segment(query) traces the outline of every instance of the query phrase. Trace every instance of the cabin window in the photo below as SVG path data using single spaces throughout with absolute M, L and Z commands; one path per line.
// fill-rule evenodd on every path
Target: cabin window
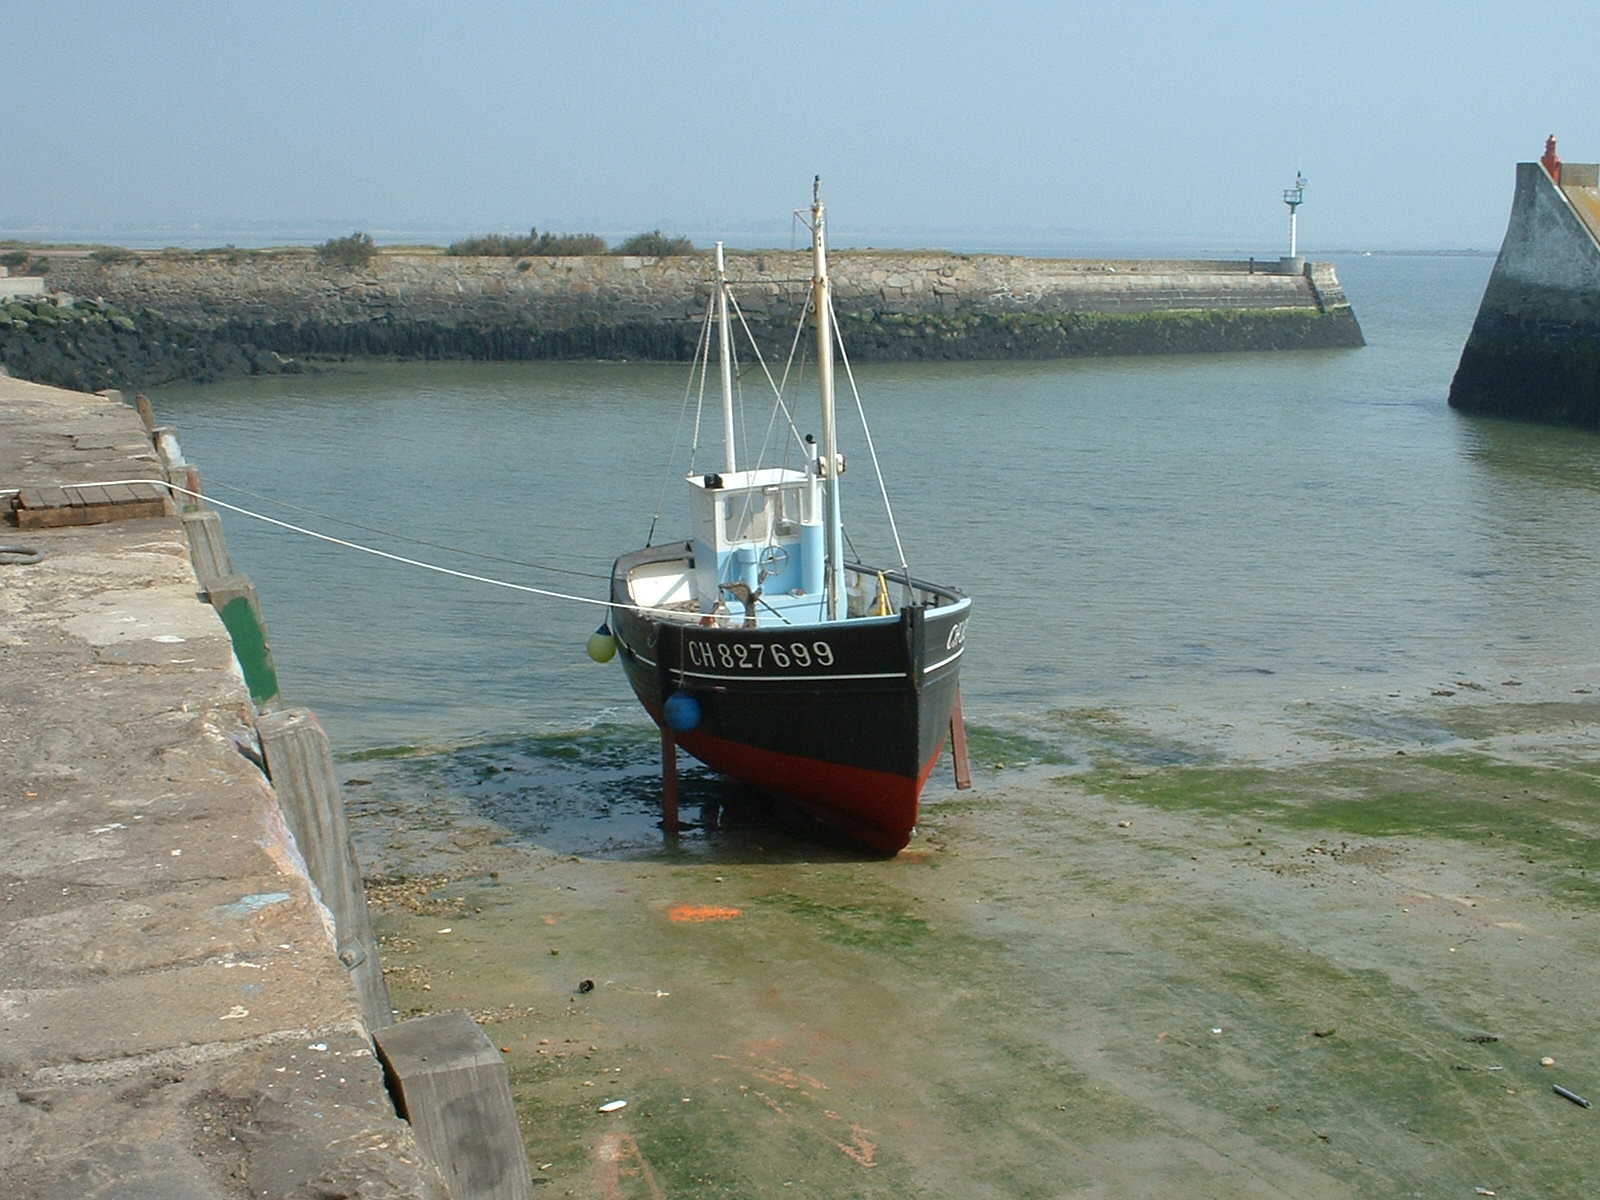
M 774 534 L 778 537 L 792 537 L 797 533 L 802 517 L 803 489 L 798 487 L 771 488 L 774 504 Z
M 743 492 L 724 497 L 724 521 L 727 539 L 731 543 L 765 541 L 769 534 L 770 520 L 766 496 L 759 492 Z
M 760 543 L 796 536 L 803 517 L 805 490 L 803 486 L 771 486 L 763 488 L 724 493 L 721 498 L 725 544 Z

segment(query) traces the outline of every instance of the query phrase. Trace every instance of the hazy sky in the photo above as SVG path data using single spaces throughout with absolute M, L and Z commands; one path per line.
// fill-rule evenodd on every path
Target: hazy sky
M 1294 0 L 1026 2 L 701 0 L 691 3 L 338 0 L 0 0 L 4 127 L 0 140 L 0 233 L 113 226 L 242 230 L 260 224 L 388 233 L 554 230 L 620 236 L 646 229 L 787 245 L 790 211 L 808 202 L 812 174 L 822 174 L 836 243 L 949 245 L 1032 240 L 1094 253 L 1098 242 L 1283 252 L 1289 230 L 1282 193 L 1300 169 L 1310 180 L 1300 218 L 1301 249 L 1499 247 L 1518 161 L 1536 159 L 1553 131 L 1567 160 L 1600 161 L 1600 12 L 1593 0 L 1514 3 Z

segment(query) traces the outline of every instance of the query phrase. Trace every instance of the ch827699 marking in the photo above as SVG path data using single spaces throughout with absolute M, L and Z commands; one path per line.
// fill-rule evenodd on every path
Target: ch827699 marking
M 836 660 L 833 648 L 827 640 L 776 642 L 753 642 L 719 641 L 691 638 L 686 642 L 685 653 L 690 666 L 705 669 L 740 670 L 756 671 L 770 669 L 785 670 L 832 666 Z

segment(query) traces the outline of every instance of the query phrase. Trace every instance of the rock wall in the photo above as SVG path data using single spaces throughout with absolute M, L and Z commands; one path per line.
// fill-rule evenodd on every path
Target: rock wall
M 136 319 L 122 310 L 99 301 L 47 295 L 36 295 L 0 303 L 0 369 L 19 378 L 86 393 L 119 388 L 136 390 L 178 380 L 199 382 L 257 374 L 272 374 L 299 369 L 293 361 L 248 343 L 179 325 L 147 310 Z
M 50 287 L 279 354 L 507 359 L 623 357 L 680 360 L 692 354 L 708 295 L 709 253 L 657 259 L 626 256 L 475 258 L 411 251 L 386 251 L 358 270 L 323 266 L 309 250 L 173 252 L 136 257 L 54 253 L 49 274 Z M 857 359 L 998 358 L 1325 347 L 1362 345 L 1359 326 L 1329 265 L 1314 264 L 1303 274 L 1277 274 L 1276 263 L 1132 260 L 1050 260 L 914 252 L 846 251 L 832 255 L 837 307 Z M 740 282 L 744 316 L 766 344 L 787 346 L 807 295 L 809 253 L 734 253 L 729 256 L 729 274 Z
M 1450 406 L 1462 411 L 1600 429 L 1600 245 L 1572 203 L 1538 162 L 1518 163 L 1515 193 L 1506 235 L 1448 394 Z

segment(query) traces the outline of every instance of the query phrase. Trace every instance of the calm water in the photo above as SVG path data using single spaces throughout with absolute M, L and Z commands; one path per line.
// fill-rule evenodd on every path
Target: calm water
M 1593 436 L 1457 418 L 1444 398 L 1492 261 L 1486 258 L 1357 257 L 1337 264 L 1370 343 L 1349 351 L 1009 364 L 875 366 L 858 371 L 914 571 L 963 586 L 978 602 L 964 684 L 968 716 L 979 725 L 1026 725 L 1039 710 L 1062 706 L 1271 706 L 1344 687 L 1400 689 L 1454 674 L 1505 675 L 1590 657 L 1600 615 L 1597 445 Z M 642 542 L 663 490 L 662 441 L 671 442 L 685 371 L 664 365 L 414 365 L 356 367 L 321 376 L 165 389 L 152 398 L 220 499 L 421 560 L 586 597 L 600 597 L 613 554 Z M 635 719 L 620 670 L 590 664 L 582 648 L 601 611 L 433 575 L 296 536 L 231 514 L 224 517 L 235 559 L 259 584 L 286 693 L 320 713 L 343 749 L 450 744 Z M 873 500 L 865 455 L 855 456 L 852 513 Z M 421 547 L 329 521 L 327 515 L 434 543 Z M 661 530 L 677 530 L 676 491 L 669 491 Z M 857 520 L 851 532 L 863 554 L 878 551 Z M 311 516 L 247 494 L 304 506 Z
M 1600 441 L 1586 434 L 1456 418 L 1444 399 L 1492 262 L 1486 258 L 1358 258 L 1337 264 L 1370 341 L 1356 351 L 1028 364 L 875 367 L 860 372 L 914 571 L 964 586 L 976 599 L 963 684 L 979 786 L 956 803 L 943 770 L 929 787 L 924 828 L 907 854 L 878 862 L 748 810 L 726 784 L 690 777 L 685 803 L 734 805 L 734 820 L 665 849 L 654 821 L 655 743 L 617 668 L 583 655 L 600 610 L 438 577 L 225 515 L 233 557 L 259 584 L 287 697 L 317 710 L 347 757 L 353 822 L 364 865 L 465 876 L 436 907 L 384 918 L 397 1003 L 481 1011 L 508 1060 L 539 1177 L 567 1195 L 1047 1196 L 1437 1194 L 1483 1186 L 1551 1196 L 1583 1194 L 1594 1143 L 1551 1095 L 1538 1055 L 1592 1064 L 1593 923 L 1549 897 L 1585 837 L 1579 825 L 1511 862 L 1500 836 L 1551 810 L 1556 787 L 1533 774 L 1434 771 L 1394 749 L 1446 738 L 1437 690 L 1557 698 L 1600 683 Z M 469 365 L 362 367 L 320 377 L 165 390 L 152 398 L 219 497 L 420 559 L 595 598 L 614 553 L 641 544 L 662 489 L 661 453 L 685 386 L 681 367 Z M 1206 808 L 1171 814 L 1057 786 L 1049 775 L 1096 756 L 1095 737 L 1118 739 L 1101 780 L 1200 750 L 1217 764 L 1331 736 L 1378 744 L 1373 760 L 1280 779 L 1288 797 L 1316 786 L 1380 799 L 1398 788 L 1475 799 L 1534 788 L 1543 802 L 1460 836 L 1378 838 L 1335 863 L 1303 822 Z M 1465 1032 L 1505 1034 L 1504 1075 L 1467 1074 Z M 719 924 L 675 924 L 680 904 L 743 915 Z M 427 547 L 332 523 L 331 516 L 434 543 Z M 864 497 L 871 471 L 858 453 L 847 478 Z M 631 1107 L 600 1117 L 595 1104 L 616 1095 Z

